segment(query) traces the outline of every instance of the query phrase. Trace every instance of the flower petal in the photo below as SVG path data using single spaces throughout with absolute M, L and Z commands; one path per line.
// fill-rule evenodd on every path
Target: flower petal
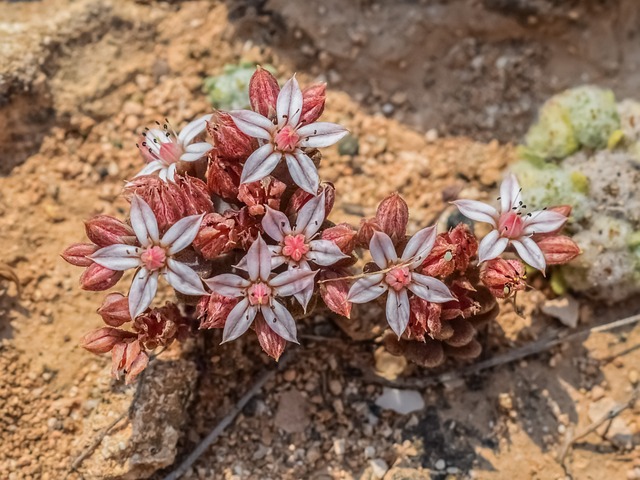
M 549 233 L 560 229 L 568 219 L 567 217 L 555 211 L 542 210 L 533 212 L 523 217 L 524 223 L 523 235 L 531 235 L 541 233 Z
M 200 215 L 194 215 L 182 218 L 171 227 L 169 229 L 164 235 L 160 243 L 164 247 L 168 247 L 168 254 L 171 255 L 181 251 L 191 245 L 198 233 L 204 214 Z
M 434 303 L 444 303 L 449 301 L 456 300 L 446 285 L 439 280 L 432 277 L 412 272 L 412 280 L 408 287 L 414 294 L 427 301 Z
M 417 268 L 424 261 L 431 251 L 435 242 L 437 235 L 436 227 L 433 226 L 422 229 L 412 236 L 405 248 L 401 258 L 404 261 L 412 260 L 410 268 Z
M 487 204 L 473 200 L 458 200 L 451 203 L 457 206 L 459 210 L 463 215 L 472 220 L 491 224 L 493 227 L 497 227 L 497 223 L 498 213 L 495 208 Z
M 546 262 L 543 253 L 534 240 L 528 237 L 522 237 L 517 240 L 512 240 L 511 242 L 519 255 L 526 263 L 544 273 L 546 266 Z
M 175 177 L 177 165 L 176 163 L 173 163 L 166 169 L 165 178 L 162 180 L 167 181 L 175 183 Z M 162 176 L 163 171 L 159 174 Z
M 275 289 L 276 295 L 283 297 L 290 296 L 301 291 L 314 283 L 314 278 L 317 272 L 302 268 L 295 269 L 291 269 L 279 274 L 270 281 L 269 285 Z
M 141 197 L 134 195 L 131 201 L 130 222 L 138 240 L 142 246 L 148 246 L 151 242 L 149 241 L 158 242 L 159 238 L 159 233 L 157 221 L 153 212 L 149 206 Z
M 275 168 L 280 160 L 282 155 L 278 152 L 274 152 L 273 145 L 267 143 L 256 150 L 249 156 L 244 165 L 241 176 L 241 183 L 249 183 L 260 180 L 270 174 Z
M 295 128 L 298 124 L 300 119 L 303 102 L 303 96 L 298 83 L 294 75 L 291 79 L 286 82 L 278 95 L 276 107 L 278 127 L 282 128 L 284 125 L 288 124 Z
M 296 300 L 302 307 L 305 313 L 306 313 L 308 305 L 313 295 L 315 285 L 312 283 L 304 287 L 306 288 L 292 295 Z
M 498 230 L 493 230 L 488 234 L 486 235 L 479 245 L 478 254 L 479 263 L 495 258 L 501 254 L 506 248 L 508 244 L 508 239 L 500 236 Z
M 410 306 L 406 289 L 403 289 L 397 292 L 393 289 L 389 289 L 386 304 L 386 315 L 389 326 L 399 338 L 404 332 L 409 322 L 410 316 Z
M 123 244 L 113 244 L 99 249 L 88 257 L 94 261 L 94 262 L 104 267 L 117 271 L 122 271 L 137 267 L 141 265 L 140 256 L 141 252 L 140 248 L 134 246 Z
M 207 114 L 187 124 L 178 135 L 178 141 L 183 145 L 188 145 L 196 136 L 204 131 L 206 127 L 206 122 L 210 120 L 212 116 L 211 114 Z
M 282 212 L 274 209 L 266 205 L 266 212 L 262 221 L 262 226 L 266 234 L 271 238 L 277 242 L 281 242 L 285 235 L 291 234 L 291 228 L 290 223 L 286 215 Z
M 150 175 L 166 167 L 163 162 L 159 160 L 156 160 L 149 163 L 141 170 L 134 176 L 137 177 L 146 175 Z
M 316 148 L 327 147 L 336 143 L 348 133 L 348 130 L 340 125 L 334 123 L 324 122 L 317 122 L 298 128 L 297 133 L 302 139 L 299 146 L 303 147 Z
M 384 274 L 380 273 L 376 273 L 374 274 L 368 275 L 356 281 L 351 287 L 348 294 L 347 301 L 354 303 L 367 303 L 377 298 L 387 291 L 388 287 L 386 283 L 383 282 Z
M 310 250 L 307 255 L 307 259 L 314 262 L 316 264 L 322 266 L 327 266 L 332 265 L 341 260 L 349 257 L 343 253 L 340 249 L 334 242 L 327 240 L 314 240 L 309 243 Z
M 238 275 L 227 273 L 228 274 L 223 274 L 204 280 L 213 293 L 216 293 L 223 296 L 232 297 L 236 297 L 243 296 L 246 289 L 250 286 L 250 282 Z
M 157 290 L 159 273 L 157 271 L 153 272 L 149 272 L 146 268 L 142 267 L 135 275 L 128 296 L 130 317 L 134 319 L 148 308 L 156 294 Z
M 229 114 L 236 125 L 243 133 L 251 137 L 267 140 L 271 140 L 271 132 L 274 130 L 275 126 L 269 119 L 255 112 L 248 110 L 235 110 L 229 112 Z
M 370 242 L 370 253 L 375 263 L 381 268 L 386 268 L 389 264 L 398 260 L 397 254 L 391 238 L 385 233 L 376 231 L 374 232 Z
M 295 233 L 299 233 L 304 234 L 307 239 L 312 238 L 320 228 L 325 218 L 325 191 L 323 190 L 321 194 L 312 198 L 304 204 L 298 213 L 295 225 Z
M 503 181 L 500 187 L 500 194 L 501 210 L 503 213 L 511 210 L 516 207 L 520 198 L 521 188 L 517 179 L 514 174 L 508 174 Z
M 249 305 L 248 299 L 244 298 L 231 310 L 225 322 L 223 333 L 222 344 L 236 339 L 246 332 L 248 330 L 256 316 L 258 308 Z
M 181 161 L 191 162 L 196 161 L 202 158 L 208 152 L 214 147 L 206 142 L 200 142 L 193 144 L 189 145 L 185 148 L 185 152 L 180 157 Z
M 259 279 L 265 282 L 267 281 L 271 272 L 271 252 L 260 234 L 250 247 L 246 255 L 247 265 L 247 269 L 249 276 L 252 281 L 256 281 Z
M 286 154 L 285 157 L 289 172 L 294 182 L 305 191 L 315 196 L 317 192 L 319 184 L 319 178 L 317 169 L 312 160 L 304 153 L 298 149 L 292 154 Z
M 289 311 L 281 303 L 274 301 L 271 306 L 261 306 L 261 312 L 264 316 L 265 322 L 276 334 L 288 341 L 298 343 L 297 338 L 297 330 L 295 321 Z
M 179 262 L 172 258 L 167 259 L 166 281 L 177 291 L 186 295 L 204 295 L 207 293 L 202 286 L 202 280 L 194 270 L 186 264 Z

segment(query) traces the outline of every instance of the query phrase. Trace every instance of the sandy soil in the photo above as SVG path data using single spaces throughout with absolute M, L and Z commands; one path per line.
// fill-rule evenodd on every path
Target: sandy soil
M 124 180 L 139 168 L 134 131 L 166 116 L 177 126 L 210 108 L 200 90 L 203 78 L 240 59 L 278 64 L 283 78 L 297 68 L 303 82 L 313 79 L 319 68 L 298 60 L 305 49 L 283 48 L 279 40 L 285 34 L 309 36 L 300 26 L 314 20 L 298 5 L 199 2 L 157 3 L 79 1 L 2 4 L 0 28 L 0 143 L 3 147 L 0 174 L 0 260 L 15 269 L 24 290 L 19 297 L 13 283 L 0 281 L 0 479 L 64 479 L 73 461 L 100 431 L 130 407 L 138 386 L 126 387 L 108 377 L 108 360 L 90 355 L 76 345 L 81 334 L 101 323 L 95 312 L 102 296 L 81 291 L 77 283 L 78 271 L 57 256 L 68 243 L 83 240 L 82 220 L 98 212 L 124 216 L 126 203 L 118 196 Z M 638 329 L 603 334 L 464 380 L 421 390 L 427 408 L 406 416 L 382 410 L 374 404 L 383 387 L 374 377 L 376 340 L 355 341 L 328 318 L 316 317 L 301 326 L 305 340 L 286 368 L 247 406 L 235 424 L 193 467 L 185 478 L 244 479 L 372 479 L 382 462 L 390 468 L 384 480 L 441 478 L 556 479 L 640 478 L 638 407 L 625 411 L 606 434 L 593 433 L 583 439 L 568 458 L 566 473 L 555 457 L 569 431 L 584 428 L 616 402 L 625 402 L 638 379 Z M 350 157 L 328 148 L 321 174 L 336 185 L 340 196 L 332 219 L 358 222 L 387 193 L 398 189 L 412 206 L 412 229 L 428 223 L 443 209 L 442 190 L 460 185 L 471 195 L 488 195 L 513 155 L 513 146 L 477 142 L 491 131 L 493 137 L 515 139 L 548 86 L 538 89 L 536 79 L 547 75 L 550 59 L 518 62 L 524 83 L 490 75 L 485 84 L 465 75 L 453 75 L 467 89 L 452 103 L 435 88 L 431 95 L 385 115 L 378 111 L 385 103 L 359 94 L 363 67 L 360 60 L 351 68 L 336 59 L 326 118 L 346 125 L 360 141 L 359 154 Z M 172 461 L 184 458 L 270 362 L 251 337 L 220 347 L 218 335 L 211 333 L 162 355 L 151 373 L 143 378 L 143 407 L 112 431 L 69 478 L 138 478 L 143 470 L 132 470 L 132 455 L 152 455 L 168 473 Z M 501 355 L 560 326 L 534 312 L 544 293 L 533 290 L 520 301 L 527 315 L 521 319 L 508 304 L 485 340 L 485 356 Z M 489 126 L 475 120 L 484 110 L 467 92 L 486 92 L 488 101 L 511 107 L 513 94 L 531 95 L 521 117 L 507 115 Z M 607 309 L 585 304 L 580 321 L 587 325 L 635 312 L 633 304 Z M 126 443 L 140 424 L 152 430 L 169 419 L 171 428 L 161 436 L 160 453 L 142 441 Z M 474 136 L 437 138 L 421 129 L 445 125 Z M 477 28 L 455 35 L 457 48 L 467 49 L 467 38 L 482 38 L 486 29 Z M 631 61 L 604 79 L 625 86 Z M 507 33 L 489 49 L 524 48 Z M 554 8 L 544 12 L 555 22 L 568 21 L 572 12 Z M 407 366 L 401 381 L 423 378 L 428 372 Z M 584 24 L 597 1 L 574 6 Z M 529 21 L 505 15 L 503 21 L 529 32 Z M 432 104 L 433 120 L 410 115 L 423 109 L 423 101 Z M 359 2 L 347 8 L 366 11 L 376 11 L 375 2 Z M 408 93 L 425 90 L 415 86 L 411 69 L 401 76 L 412 85 Z M 459 70 L 475 69 L 472 57 L 462 56 Z M 397 16 L 417 7 L 407 2 L 394 7 Z M 491 19 L 502 18 L 494 2 L 486 2 Z M 381 89 L 388 94 L 401 87 L 393 79 Z M 539 34 L 527 40 L 544 51 L 546 47 Z M 557 76 L 569 79 L 575 70 L 557 70 Z M 247 40 L 251 35 L 264 35 L 259 42 Z M 388 72 L 366 77 L 388 79 Z

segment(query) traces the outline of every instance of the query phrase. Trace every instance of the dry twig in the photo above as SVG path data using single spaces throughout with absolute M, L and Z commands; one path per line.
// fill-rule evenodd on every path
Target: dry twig
M 627 402 L 624 403 L 613 408 L 602 417 L 588 426 L 579 433 L 575 435 L 567 435 L 567 436 L 558 456 L 558 460 L 566 471 L 565 460 L 567 455 L 575 443 L 595 431 L 606 422 L 610 422 L 624 411 L 634 406 L 640 395 L 640 386 L 635 388 Z

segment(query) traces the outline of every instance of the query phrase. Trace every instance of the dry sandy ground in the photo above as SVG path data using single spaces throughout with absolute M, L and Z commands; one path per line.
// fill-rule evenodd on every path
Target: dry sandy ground
M 102 296 L 81 291 L 77 283 L 78 271 L 57 256 L 68 243 L 83 240 L 82 221 L 96 212 L 124 216 L 126 204 L 119 196 L 123 181 L 139 168 L 134 131 L 168 115 L 176 127 L 210 108 L 200 90 L 202 78 L 239 59 L 277 64 L 283 77 L 292 73 L 297 62 L 284 51 L 248 41 L 233 26 L 244 25 L 237 6 L 204 2 L 146 3 L 75 1 L 1 4 L 0 133 L 0 260 L 14 268 L 23 286 L 20 297 L 11 282 L 0 283 L 0 478 L 60 479 L 68 473 L 73 460 L 99 432 L 129 407 L 137 387 L 126 387 L 109 379 L 107 359 L 91 356 L 76 345 L 81 334 L 101 323 L 95 312 Z M 421 389 L 427 408 L 406 416 L 382 410 L 374 404 L 383 387 L 373 379 L 375 340 L 354 341 L 326 317 L 309 319 L 301 328 L 307 337 L 288 364 L 243 411 L 235 425 L 191 468 L 186 478 L 243 479 L 370 479 L 382 463 L 391 467 L 384 480 L 443 478 L 518 479 L 564 479 L 568 471 L 575 479 L 640 478 L 638 407 L 624 412 L 606 435 L 594 432 L 581 440 L 566 461 L 566 473 L 555 457 L 569 431 L 583 428 L 617 402 L 626 402 L 638 378 L 640 332 L 632 329 L 603 334 L 457 382 Z M 354 221 L 371 213 L 385 193 L 400 190 L 412 207 L 412 228 L 425 224 L 442 210 L 442 190 L 459 184 L 470 195 L 487 196 L 514 153 L 510 145 L 478 143 L 466 137 L 433 138 L 374 111 L 366 96 L 355 101 L 348 93 L 331 87 L 326 118 L 345 124 L 360 141 L 359 154 L 346 157 L 329 148 L 321 174 L 335 183 L 340 196 L 332 219 Z M 164 353 L 141 382 L 143 389 L 131 422 L 121 422 L 69 478 L 135 478 L 146 472 L 184 458 L 270 362 L 251 337 L 220 347 L 216 334 L 208 334 L 180 349 Z M 560 326 L 534 313 L 544 294 L 532 290 L 521 301 L 526 318 L 517 317 L 508 304 L 485 339 L 486 356 L 501 355 Z M 592 324 L 633 312 L 633 304 L 604 309 L 586 305 L 580 321 Z M 141 425 L 153 433 L 165 428 L 155 439 L 134 440 Z M 403 374 L 409 382 L 428 373 L 408 366 Z M 284 10 L 279 20 L 260 28 L 285 29 L 288 15 Z M 456 113 L 438 110 L 444 121 L 462 114 L 463 102 Z M 312 80 L 314 69 L 299 70 L 303 82 Z M 133 455 L 153 459 L 150 466 L 133 462 Z M 259 20 L 265 7 L 258 2 L 253 15 Z M 503 139 L 516 130 L 497 129 Z

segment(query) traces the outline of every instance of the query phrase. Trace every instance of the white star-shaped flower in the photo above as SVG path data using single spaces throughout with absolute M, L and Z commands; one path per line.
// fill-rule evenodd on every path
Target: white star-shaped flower
M 343 127 L 334 123 L 318 122 L 305 125 L 300 121 L 303 102 L 303 96 L 295 76 L 284 84 L 277 98 L 275 123 L 266 117 L 250 110 L 241 110 L 231 111 L 230 114 L 237 127 L 245 134 L 258 139 L 263 144 L 249 156 L 242 171 L 241 184 L 260 180 L 270 174 L 284 156 L 290 174 L 294 182 L 304 190 L 313 195 L 317 194 L 319 179 L 317 169 L 310 157 L 301 148 L 317 148 L 329 146 L 337 142 L 349 132 Z
M 213 146 L 206 142 L 192 143 L 195 138 L 205 130 L 207 121 L 211 119 L 212 114 L 207 114 L 187 124 L 179 134 L 169 128 L 168 124 L 165 124 L 163 129 L 156 128 L 152 129 L 146 129 L 142 134 L 141 142 L 137 145 L 148 164 L 135 176 L 149 175 L 157 172 L 162 181 L 174 181 L 178 161 L 192 162 L 201 159 Z
M 355 282 L 348 293 L 347 301 L 354 303 L 367 303 L 388 292 L 386 303 L 386 316 L 391 329 L 400 337 L 404 332 L 410 320 L 410 312 L 409 291 L 427 301 L 434 303 L 444 303 L 455 299 L 444 283 L 432 277 L 417 273 L 415 269 L 421 265 L 432 249 L 436 239 L 436 227 L 429 227 L 418 231 L 409 241 L 399 259 L 391 239 L 387 234 L 380 232 L 375 232 L 370 243 L 370 251 L 373 259 L 377 266 L 381 268 L 381 272 L 369 274 Z
M 262 315 L 268 326 L 278 335 L 288 341 L 297 343 L 297 331 L 295 321 L 287 308 L 276 298 L 291 296 L 307 288 L 309 284 L 313 286 L 315 271 L 305 270 L 289 270 L 272 278 L 271 253 L 265 241 L 259 236 L 250 247 L 246 256 L 248 279 L 234 274 L 223 274 L 204 280 L 212 291 L 224 296 L 242 298 L 229 314 L 226 320 L 223 333 L 223 343 L 236 339 L 248 330 L 258 313 Z
M 124 244 L 115 244 L 97 250 L 90 258 L 96 263 L 112 270 L 121 271 L 135 268 L 137 270 L 130 288 L 128 299 L 131 318 L 135 318 L 150 306 L 157 292 L 158 280 L 161 275 L 165 277 L 168 283 L 176 290 L 186 295 L 206 295 L 200 278 L 194 270 L 174 258 L 174 255 L 191 245 L 199 230 L 203 215 L 194 215 L 183 218 L 177 222 L 160 238 L 157 220 L 152 210 L 146 202 L 138 196 L 134 196 L 131 203 L 130 222 L 140 246 L 135 246 Z
M 475 200 L 459 200 L 452 202 L 457 206 L 461 213 L 472 220 L 491 224 L 494 228 L 480 243 L 478 253 L 480 263 L 496 258 L 511 244 L 523 260 L 534 268 L 544 272 L 546 265 L 544 254 L 532 238 L 534 234 L 548 233 L 553 232 L 561 228 L 567 220 L 566 216 L 554 211 L 541 210 L 528 213 L 522 212 L 526 207 L 521 198 L 521 188 L 514 174 L 509 174 L 502 183 L 500 189 L 500 212 L 490 205 Z

